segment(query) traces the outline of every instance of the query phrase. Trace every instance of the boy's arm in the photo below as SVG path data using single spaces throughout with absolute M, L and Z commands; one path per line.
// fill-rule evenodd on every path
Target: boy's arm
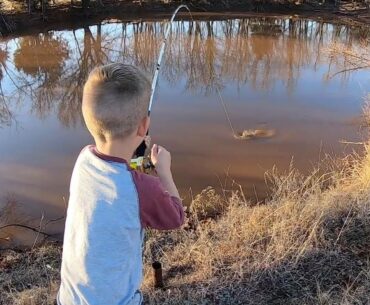
M 156 168 L 158 175 L 158 177 L 151 176 L 137 172 L 133 172 L 133 175 L 138 192 L 140 208 L 140 215 L 142 226 L 146 228 L 152 228 L 162 230 L 166 230 L 175 229 L 181 226 L 184 222 L 184 211 L 178 191 L 172 178 L 172 175 L 170 169 L 170 154 L 164 148 L 154 145 L 152 149 L 152 161 Z
M 161 182 L 164 187 L 169 193 L 170 195 L 175 197 L 180 198 L 180 196 L 176 186 L 173 179 L 171 169 L 171 156 L 169 152 L 163 147 L 154 144 L 151 151 L 151 159 L 153 164 L 156 168 L 156 171 Z
M 171 196 L 175 197 L 180 198 L 180 196 L 176 186 L 173 179 L 172 174 L 170 171 L 169 173 L 163 174 L 158 173 L 158 176 L 163 186 L 168 192 Z

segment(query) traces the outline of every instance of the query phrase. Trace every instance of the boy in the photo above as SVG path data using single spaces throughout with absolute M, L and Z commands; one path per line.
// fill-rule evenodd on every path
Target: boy
M 184 214 L 180 196 L 172 178 L 170 167 L 171 163 L 170 153 L 160 146 L 154 144 L 151 153 L 151 159 L 156 168 L 158 177 L 151 176 L 131 170 L 128 164 L 135 150 L 143 140 L 149 127 L 150 120 L 147 114 L 151 84 L 142 72 L 133 66 L 115 63 L 93 69 L 84 87 L 82 106 L 83 116 L 87 127 L 95 141 L 96 146 L 89 146 L 82 150 L 76 162 L 71 179 L 70 192 L 64 239 L 61 275 L 61 285 L 57 299 L 58 305 L 134 305 L 141 304 L 142 298 L 139 288 L 142 276 L 142 251 L 143 229 L 148 227 L 163 230 L 175 229 L 183 224 Z

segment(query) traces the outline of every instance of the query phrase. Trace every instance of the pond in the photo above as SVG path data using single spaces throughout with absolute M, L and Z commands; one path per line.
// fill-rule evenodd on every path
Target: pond
M 299 169 L 307 172 L 327 153 L 338 155 L 355 147 L 341 143 L 342 139 L 355 142 L 361 140 L 359 119 L 364 97 L 369 88 L 369 71 L 364 70 L 341 72 L 346 63 L 339 57 L 329 55 L 328 49 L 334 42 L 353 48 L 361 48 L 361 42 L 368 37 L 369 27 L 350 27 L 311 20 L 288 18 L 245 17 L 234 19 L 205 18 L 201 20 L 184 20 L 175 22 L 168 42 L 152 112 L 151 134 L 153 141 L 162 144 L 172 152 L 174 176 L 182 195 L 188 201 L 207 186 L 228 190 L 236 185 L 242 187 L 246 195 L 254 201 L 266 196 L 265 172 L 275 166 L 281 171 L 286 171 L 292 162 Z M 64 213 L 72 167 L 81 149 L 92 141 L 82 122 L 80 105 L 82 86 L 92 68 L 100 64 L 117 61 L 134 64 L 152 74 L 166 25 L 166 20 L 121 23 L 115 19 L 100 24 L 90 25 L 75 30 L 55 31 L 29 36 L 0 40 L 0 71 L 1 87 L 0 110 L 0 195 L 3 201 L 14 201 L 22 204 L 30 217 L 55 217 Z M 242 140 L 233 138 L 227 115 L 235 130 L 253 129 L 266 130 L 271 133 L 265 138 Z

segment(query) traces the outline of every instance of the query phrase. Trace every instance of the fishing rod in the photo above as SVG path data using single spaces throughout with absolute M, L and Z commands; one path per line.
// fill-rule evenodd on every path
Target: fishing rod
M 159 73 L 167 42 L 173 22 L 177 14 L 182 8 L 187 9 L 191 15 L 190 9 L 185 5 L 179 5 L 172 15 L 171 19 L 167 25 L 156 64 L 151 86 L 151 92 L 148 109 L 148 117 L 150 117 L 155 94 L 157 86 Z M 144 171 L 152 169 L 153 165 L 150 160 L 144 160 L 145 151 L 147 146 L 144 140 L 138 148 L 135 153 L 137 158 L 131 160 L 131 167 L 135 169 L 141 169 Z M 162 265 L 158 260 L 154 260 L 152 264 L 154 280 L 154 288 L 163 288 L 164 286 L 162 272 Z M 149 132 L 148 130 L 147 134 L 148 136 Z
M 191 14 L 190 9 L 185 5 L 181 5 L 177 7 L 177 8 L 174 12 L 167 26 L 160 50 L 158 59 L 156 64 L 156 68 L 154 74 L 151 87 L 151 93 L 148 110 L 148 115 L 149 117 L 151 113 L 152 103 L 153 105 L 154 96 L 157 85 L 159 73 L 166 45 L 172 26 L 172 24 L 178 12 L 183 8 L 187 9 L 190 14 Z
M 158 59 L 155 66 L 155 70 L 152 81 L 151 88 L 151 92 L 148 109 L 148 117 L 150 117 L 153 103 L 156 89 L 157 88 L 158 78 L 161 66 L 162 61 L 164 54 L 169 35 L 171 31 L 172 25 L 176 16 L 180 10 L 184 8 L 191 14 L 190 8 L 186 5 L 179 5 L 176 9 L 172 15 L 170 20 L 167 25 L 162 43 L 160 49 Z M 144 159 L 145 151 L 147 146 L 144 140 L 137 149 L 135 153 L 136 158 L 131 160 L 131 165 L 134 169 L 141 168 L 151 168 L 152 166 L 150 162 L 144 163 Z M 149 134 L 149 130 L 147 134 Z

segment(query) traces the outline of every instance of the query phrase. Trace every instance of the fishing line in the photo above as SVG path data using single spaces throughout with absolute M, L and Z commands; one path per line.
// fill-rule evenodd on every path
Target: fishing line
M 229 125 L 234 138 L 240 140 L 247 140 L 257 138 L 267 138 L 272 137 L 275 133 L 275 131 L 271 129 L 246 129 L 242 131 L 236 132 L 234 128 L 227 110 L 226 105 L 218 87 L 216 85 L 215 89 L 218 95 L 219 99 L 220 102 L 222 106 Z
M 219 89 L 216 85 L 216 91 L 219 97 L 221 104 L 223 107 L 224 112 L 229 124 L 229 125 L 234 137 L 238 136 L 237 135 L 234 128 L 233 127 L 232 123 L 227 111 L 226 106 L 223 99 Z

